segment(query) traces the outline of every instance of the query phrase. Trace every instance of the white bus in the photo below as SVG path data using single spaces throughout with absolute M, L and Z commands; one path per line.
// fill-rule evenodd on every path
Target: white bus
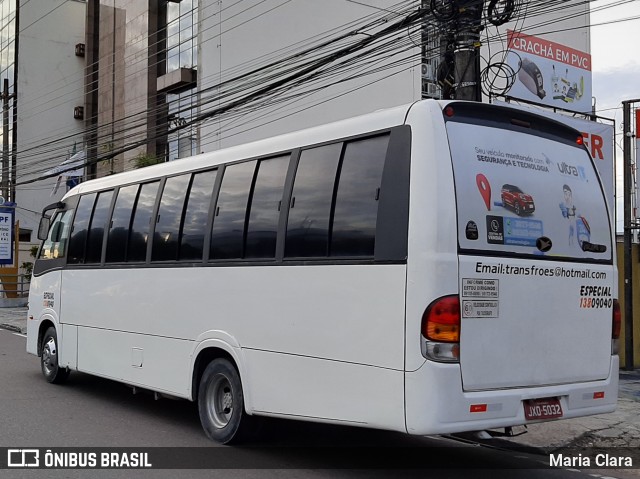
M 251 432 L 259 415 L 384 429 L 422 435 L 491 429 L 614 411 L 617 400 L 620 312 L 617 302 L 617 273 L 609 213 L 598 174 L 577 130 L 529 112 L 485 104 L 428 100 L 270 139 L 82 183 L 45 210 L 42 223 L 44 234 L 30 289 L 27 351 L 41 357 L 42 372 L 49 382 L 60 383 L 74 370 L 196 402 L 207 437 L 223 443 L 240 441 Z

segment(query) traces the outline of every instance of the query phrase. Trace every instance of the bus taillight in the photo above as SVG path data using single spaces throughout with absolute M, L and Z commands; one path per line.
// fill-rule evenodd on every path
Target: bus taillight
M 421 328 L 422 336 L 422 350 L 423 354 L 426 358 L 438 361 L 455 362 L 459 361 L 460 317 L 461 319 L 459 298 L 456 294 L 437 299 L 428 306 L 423 315 Z
M 617 354 L 619 350 L 619 340 L 621 329 L 621 320 L 622 322 L 620 305 L 618 300 L 614 298 L 613 302 L 612 315 L 612 354 Z

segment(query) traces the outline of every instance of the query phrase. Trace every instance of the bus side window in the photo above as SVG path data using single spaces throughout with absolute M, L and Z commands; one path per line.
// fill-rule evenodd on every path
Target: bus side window
M 84 263 L 89 224 L 96 196 L 96 192 L 81 197 L 77 207 L 72 229 L 71 237 L 69 243 L 68 263 Z
M 146 260 L 149 237 L 155 222 L 152 217 L 160 181 L 156 181 L 151 183 L 142 184 L 140 190 L 133 215 L 127 252 L 127 261 L 132 262 L 143 262 Z
M 383 168 L 386 156 L 389 139 L 389 134 L 376 137 L 347 143 L 341 167 L 332 227 L 330 255 L 335 256 L 373 256 L 374 252 L 378 202 L 380 192 Z
M 289 164 L 290 155 L 280 157 L 260 160 L 251 201 L 247 230 L 244 258 L 274 258 L 276 253 L 276 245 L 278 226 L 283 197 L 284 184 Z
M 228 166 L 225 169 L 214 215 L 211 239 L 210 254 L 210 259 L 214 260 L 221 259 L 239 259 L 243 257 L 243 243 L 248 199 L 257 161 L 249 161 Z
M 189 192 L 185 214 L 182 228 L 179 252 L 179 260 L 202 260 L 204 248 L 204 244 L 205 232 L 208 219 L 209 208 L 217 175 L 217 170 L 211 170 L 194 174 Z
M 88 229 L 88 234 L 86 250 L 85 263 L 100 263 L 102 259 L 102 252 L 109 211 L 113 195 L 113 190 L 99 192 L 94 208 L 90 223 Z
M 71 229 L 71 221 L 73 214 L 73 210 L 67 210 L 56 213 L 51 226 L 48 237 L 44 242 L 40 252 L 39 259 L 57 259 L 64 258 L 66 245 L 68 241 Z
M 119 189 L 111 219 L 107 226 L 109 230 L 107 241 L 106 257 L 105 261 L 109 263 L 126 261 L 127 245 L 132 212 L 139 187 L 139 185 L 132 185 Z
M 336 174 L 342 148 L 342 142 L 329 145 L 302 150 L 294 182 L 286 233 L 285 257 L 326 257 L 328 253 L 330 215 Z
M 162 194 L 159 208 L 152 249 L 152 261 L 176 261 L 178 255 L 180 226 L 191 175 L 187 174 L 168 178 L 167 179 Z

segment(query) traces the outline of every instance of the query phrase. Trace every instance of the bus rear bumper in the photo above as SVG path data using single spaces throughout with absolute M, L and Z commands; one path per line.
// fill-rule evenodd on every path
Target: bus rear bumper
M 618 382 L 619 360 L 618 356 L 612 356 L 608 378 L 604 380 L 567 384 L 481 391 L 463 392 L 459 365 L 427 362 L 418 370 L 406 373 L 406 424 L 408 433 L 416 435 L 443 434 L 499 428 L 528 424 L 542 421 L 530 421 L 525 418 L 524 401 L 532 399 L 559 398 L 562 409 L 562 419 L 572 418 L 611 412 L 615 410 L 618 396 Z

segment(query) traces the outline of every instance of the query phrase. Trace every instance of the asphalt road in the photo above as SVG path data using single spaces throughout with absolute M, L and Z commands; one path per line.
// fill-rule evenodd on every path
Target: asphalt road
M 412 437 L 397 433 L 288 421 L 270 421 L 266 426 L 263 441 L 248 448 L 232 448 L 211 443 L 202 433 L 195 405 L 186 401 L 162 399 L 156 401 L 148 391 L 133 395 L 131 389 L 122 384 L 80 373 L 72 373 L 67 383 L 62 386 L 48 384 L 41 375 L 38 358 L 25 353 L 25 337 L 0 329 L 0 448 L 98 448 L 161 448 L 162 460 L 169 460 L 172 455 L 194 453 L 196 460 L 225 463 L 224 469 L 154 470 L 0 470 L 0 478 L 60 477 L 69 478 L 102 477 L 108 478 L 161 477 L 298 478 L 428 477 L 437 475 L 440 479 L 464 477 L 555 478 L 591 477 L 588 473 L 545 468 L 548 457 L 467 444 L 443 437 Z M 429 470 L 404 469 L 408 459 L 412 465 L 422 465 Z M 364 469 L 368 461 L 387 468 Z

